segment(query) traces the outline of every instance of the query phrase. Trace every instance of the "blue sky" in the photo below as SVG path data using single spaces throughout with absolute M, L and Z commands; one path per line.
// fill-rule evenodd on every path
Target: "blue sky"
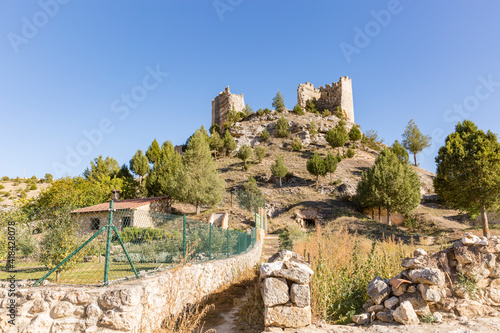
M 459 120 L 470 119 L 481 128 L 499 132 L 500 83 L 499 2 L 492 1 L 308 1 L 280 0 L 128 1 L 64 0 L 16 1 L 0 0 L 0 110 L 1 114 L 0 151 L 0 176 L 44 176 L 46 172 L 57 176 L 81 174 L 93 158 L 101 154 L 116 158 L 120 164 L 127 163 L 138 148 L 146 150 L 153 139 L 181 144 L 200 126 L 210 127 L 211 118 L 211 100 L 228 85 L 233 93 L 244 93 L 246 102 L 254 109 L 269 107 L 276 92 L 281 89 L 288 108 L 295 106 L 297 84 L 308 81 L 318 86 L 333 82 L 346 75 L 352 78 L 355 116 L 363 131 L 374 128 L 387 144 L 399 139 L 408 121 L 413 118 L 423 133 L 433 136 L 433 146 L 420 154 L 417 159 L 426 170 L 435 171 L 434 155 Z

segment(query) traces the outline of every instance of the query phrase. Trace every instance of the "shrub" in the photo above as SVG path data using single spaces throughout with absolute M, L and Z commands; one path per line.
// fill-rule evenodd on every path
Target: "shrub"
M 1 181 L 9 181 L 9 177 L 7 176 L 3 176 L 1 179 Z
M 267 141 L 270 137 L 270 135 L 267 130 L 268 129 L 264 129 L 262 133 L 261 134 L 261 138 L 263 141 Z
M 335 109 L 334 114 L 337 118 L 342 119 L 345 117 L 344 113 L 340 106 L 338 106 L 336 110 Z
M 367 130 L 362 136 L 361 143 L 366 146 L 372 149 L 381 151 L 382 147 L 383 139 L 379 139 L 378 136 L 377 132 L 373 130 Z
M 5 187 L 5 186 L 0 184 L 0 190 L 4 189 Z
M 353 158 L 355 155 L 355 151 L 353 149 L 349 148 L 346 153 L 346 157 L 349 158 Z
M 348 134 L 349 135 L 349 139 L 353 141 L 357 141 L 361 139 L 362 135 L 362 134 L 359 128 L 355 125 L 354 124 Z
M 165 230 L 151 227 L 146 228 L 134 227 L 125 227 L 121 233 L 120 231 L 120 235 L 124 243 L 141 243 L 145 241 L 160 240 L 165 238 L 166 234 Z
M 18 237 L 17 238 L 16 246 L 19 251 L 21 251 L 23 257 L 25 258 L 30 257 L 34 254 L 38 253 L 38 243 L 33 236 L 28 230 L 21 230 Z
M 254 152 L 255 156 L 259 162 L 259 163 L 262 162 L 262 161 L 266 154 L 266 148 L 260 145 L 254 148 Z
M 332 115 L 332 113 L 327 109 L 325 109 L 322 113 L 323 117 L 327 117 Z
M 290 133 L 289 128 L 288 120 L 283 116 L 277 121 L 276 126 L 276 137 L 280 138 L 284 138 L 288 137 Z
M 226 150 L 226 155 L 228 155 L 237 148 L 237 145 L 234 139 L 229 131 L 226 131 L 223 138 L 224 146 L 224 147 Z
M 301 139 L 297 137 L 294 137 L 292 141 L 292 150 L 295 151 L 300 151 L 303 147 Z
M 333 148 L 340 147 L 344 146 L 347 140 L 348 136 L 348 135 L 345 129 L 343 121 L 341 121 L 331 130 L 328 131 L 326 135 L 326 139 L 327 141 Z
M 216 132 L 220 134 L 220 128 L 219 124 L 214 124 L 210 127 L 209 132 L 211 134 L 212 134 Z
M 319 113 L 317 106 L 317 102 L 315 98 L 314 98 L 306 101 L 306 111 L 312 113 L 316 114 Z
M 302 109 L 299 104 L 296 104 L 293 110 L 294 113 L 298 115 L 304 115 L 305 113 Z
M 264 114 L 268 114 L 272 112 L 271 111 L 269 108 L 264 108 L 263 110 Z
M 38 189 L 36 184 L 32 184 L 30 187 L 30 190 L 37 190 Z
M 309 126 L 309 134 L 312 136 L 314 136 L 318 134 L 318 131 L 317 126 L 312 120 Z
M 237 157 L 243 161 L 245 170 L 247 169 L 247 161 L 250 157 L 252 154 L 252 149 L 247 145 L 243 145 L 239 150 L 237 154 Z

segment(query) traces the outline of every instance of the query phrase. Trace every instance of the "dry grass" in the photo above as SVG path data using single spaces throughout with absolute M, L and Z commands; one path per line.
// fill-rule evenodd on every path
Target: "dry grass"
M 367 300 L 366 285 L 375 277 L 389 278 L 393 277 L 402 270 L 400 265 L 403 258 L 411 256 L 413 251 L 417 246 L 413 244 L 407 245 L 397 241 L 392 237 L 387 237 L 382 241 L 372 241 L 354 234 L 350 234 L 346 229 L 322 231 L 319 227 L 315 233 L 310 235 L 308 239 L 295 244 L 294 248 L 297 253 L 311 253 L 311 266 L 315 273 L 311 281 L 312 295 L 312 307 L 313 315 L 318 319 L 323 319 L 333 323 L 349 323 L 351 315 L 362 312 L 362 304 Z

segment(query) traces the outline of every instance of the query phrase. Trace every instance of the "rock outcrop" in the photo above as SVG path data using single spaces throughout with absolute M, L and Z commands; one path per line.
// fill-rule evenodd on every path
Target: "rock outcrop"
M 403 271 L 393 278 L 385 280 L 377 276 L 367 285 L 367 293 L 370 298 L 364 305 L 365 313 L 352 316 L 352 321 L 359 325 L 366 325 L 376 320 L 389 323 L 395 321 L 405 325 L 414 325 L 419 323 L 419 318 L 424 318 L 428 321 L 440 322 L 443 318 L 469 318 L 500 315 L 500 239 L 493 237 L 488 239 L 470 234 L 465 234 L 463 238 L 455 242 L 453 246 L 440 252 L 430 255 L 420 248 L 414 252 L 414 257 L 403 259 L 402 263 Z
M 272 326 L 286 328 L 297 328 L 307 326 L 311 324 L 310 291 L 310 280 L 313 273 L 308 263 L 299 257 L 296 253 L 285 250 L 281 250 L 271 257 L 268 262 L 261 265 L 260 271 L 261 291 L 265 307 L 264 319 L 266 326 Z

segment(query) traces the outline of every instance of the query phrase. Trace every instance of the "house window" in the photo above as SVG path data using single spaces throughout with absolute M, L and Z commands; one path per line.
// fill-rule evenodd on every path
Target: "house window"
M 126 228 L 131 226 L 131 220 L 130 216 L 127 216 L 122 218 L 122 231 L 125 227 Z
M 91 218 L 90 223 L 91 230 L 99 230 L 100 226 L 100 219 L 98 218 Z

